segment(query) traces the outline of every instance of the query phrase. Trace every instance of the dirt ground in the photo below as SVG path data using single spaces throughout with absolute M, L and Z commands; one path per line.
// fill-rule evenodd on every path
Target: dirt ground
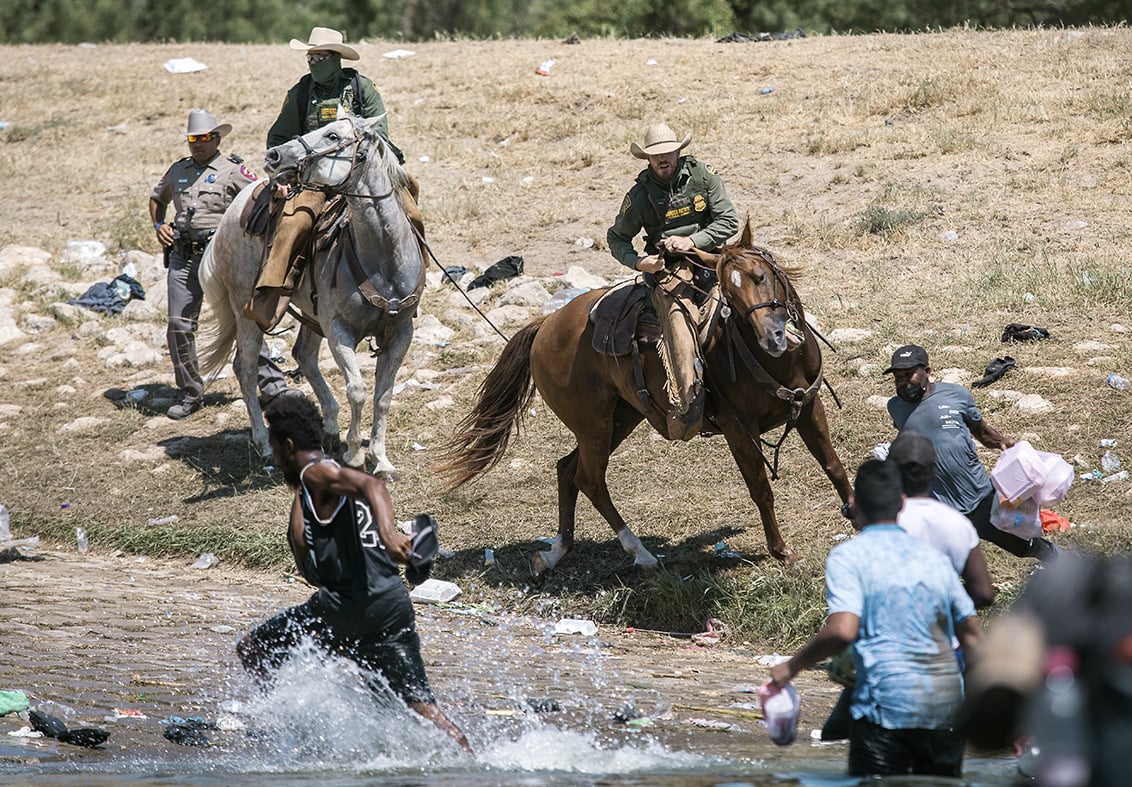
M 232 646 L 243 631 L 279 607 L 305 600 L 310 588 L 287 577 L 248 572 L 222 563 L 207 570 L 192 570 L 187 562 L 44 549 L 24 551 L 43 560 L 0 563 L 0 628 L 9 644 L 0 655 L 1 688 L 24 690 L 34 708 L 43 707 L 71 727 L 96 726 L 112 732 L 104 750 L 83 749 L 47 739 L 0 738 L 0 766 L 58 762 L 101 763 L 126 757 L 148 761 L 191 756 L 192 751 L 163 740 L 161 720 L 175 716 L 213 719 L 241 681 Z M 754 654 L 720 644 L 709 648 L 659 634 L 601 627 L 595 639 L 553 635 L 546 620 L 498 617 L 473 607 L 456 604 L 449 608 L 417 605 L 424 655 L 439 702 L 470 731 L 474 747 L 485 744 L 474 735 L 482 718 L 523 712 L 516 697 L 555 699 L 563 710 L 546 716 L 562 725 L 603 723 L 613 735 L 626 728 L 611 718 L 626 702 L 647 715 L 661 713 L 650 733 L 677 749 L 736 758 L 772 749 L 755 710 L 731 707 L 756 698 L 736 690 L 762 682 L 767 669 Z M 839 689 L 819 671 L 808 671 L 796 681 L 804 700 L 799 736 L 822 724 Z M 18 730 L 27 720 L 11 714 L 0 721 L 3 733 Z M 143 712 L 147 718 L 110 719 L 118 708 Z M 728 732 L 697 725 L 704 721 L 731 723 Z M 519 654 L 511 664 L 493 663 L 501 652 Z M 485 645 L 479 630 L 490 631 L 496 645 Z M 499 631 L 505 631 L 506 651 L 498 651 Z M 486 655 L 476 671 L 465 666 Z M 808 745 L 782 751 L 791 752 L 808 753 Z M 220 742 L 233 733 L 211 733 Z

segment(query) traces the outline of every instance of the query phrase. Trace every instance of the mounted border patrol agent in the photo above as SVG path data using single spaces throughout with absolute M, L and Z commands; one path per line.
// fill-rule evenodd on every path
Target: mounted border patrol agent
M 164 174 L 152 191 L 149 202 L 149 211 L 158 239 L 164 248 L 168 293 L 168 318 L 167 341 L 181 400 L 167 410 L 168 417 L 177 420 L 187 417 L 200 408 L 203 398 L 203 383 L 199 373 L 195 339 L 203 298 L 198 276 L 198 268 L 206 246 L 230 203 L 245 186 L 257 180 L 256 174 L 236 155 L 223 156 L 219 151 L 220 140 L 232 132 L 232 125 L 218 123 L 214 115 L 204 109 L 192 109 L 189 114 L 186 132 L 190 155 L 174 163 Z M 263 343 L 259 359 L 259 384 L 263 400 L 268 401 L 287 389 L 281 371 L 270 361 L 268 348 Z M 172 202 L 176 211 L 172 223 L 166 222 L 167 206 Z
M 355 69 L 342 67 L 342 60 L 358 60 L 360 56 L 354 48 L 345 44 L 342 32 L 314 26 L 306 43 L 292 38 L 289 48 L 305 52 L 309 70 L 287 93 L 277 118 L 268 132 L 267 147 L 271 148 L 329 124 L 349 114 L 365 118 L 379 118 L 378 130 L 403 164 L 403 152 L 389 141 L 385 106 L 373 80 L 359 74 Z M 274 327 L 285 313 L 306 261 L 310 259 L 309 247 L 314 226 L 327 203 L 327 195 L 320 191 L 303 190 L 286 195 L 280 188 L 271 201 L 270 209 L 273 220 L 265 250 L 266 256 L 252 299 L 244 310 L 245 317 L 255 320 L 265 332 Z M 423 237 L 423 223 L 415 203 L 420 191 L 416 179 L 409 177 L 414 204 L 406 207 L 410 219 Z M 262 208 L 266 208 L 267 189 L 260 195 Z
M 680 139 L 667 124 L 653 124 L 646 129 L 642 142 L 630 144 L 630 152 L 636 158 L 648 161 L 648 167 L 639 173 L 635 183 L 625 196 L 614 224 L 607 230 L 607 241 L 612 256 L 627 267 L 641 272 L 650 294 L 639 323 L 639 333 L 644 341 L 662 339 L 662 330 L 656 314 L 674 314 L 674 299 L 666 290 L 680 283 L 661 284 L 658 275 L 666 271 L 666 263 L 688 255 L 696 249 L 713 253 L 738 232 L 739 226 L 737 215 L 719 175 L 712 167 L 680 152 L 692 141 L 690 132 Z M 675 411 L 670 413 L 670 435 L 687 439 L 699 430 L 699 422 L 681 423 L 690 403 L 672 401 Z M 690 278 L 691 289 L 705 292 L 715 284 L 715 272 L 698 268 Z M 702 389 L 702 369 L 683 371 L 682 378 L 700 380 Z M 635 237 L 644 230 L 644 252 L 638 252 L 634 245 Z M 678 320 L 669 327 L 680 330 Z M 675 376 L 672 369 L 668 369 L 670 379 Z

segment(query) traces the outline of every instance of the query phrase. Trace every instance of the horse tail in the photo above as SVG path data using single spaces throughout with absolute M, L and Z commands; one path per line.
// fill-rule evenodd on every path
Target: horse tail
M 545 317 L 540 317 L 530 322 L 510 339 L 479 389 L 478 400 L 473 409 L 456 427 L 456 432 L 443 449 L 444 463 L 436 468 L 439 473 L 450 477 L 448 490 L 455 489 L 491 469 L 503 458 L 513 427 L 518 431 L 524 414 L 536 391 L 532 381 L 530 358 L 533 343 Z
M 198 268 L 198 277 L 202 290 L 214 316 L 214 322 L 201 331 L 201 338 L 205 343 L 198 353 L 198 361 L 201 375 L 206 377 L 218 371 L 230 359 L 237 332 L 237 316 L 233 311 L 230 304 L 227 291 L 216 270 L 216 264 L 213 250 L 214 244 L 209 242 Z

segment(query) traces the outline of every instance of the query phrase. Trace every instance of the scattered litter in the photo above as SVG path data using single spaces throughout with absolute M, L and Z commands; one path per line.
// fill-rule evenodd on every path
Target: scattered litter
M 461 589 L 454 583 L 430 578 L 424 582 L 414 587 L 409 594 L 412 601 L 423 603 L 446 603 L 457 597 L 461 593 Z
M 418 442 L 413 442 L 411 445 L 412 450 L 421 451 L 428 450 L 427 447 L 423 445 Z
M 127 708 L 115 708 L 112 709 L 114 715 L 106 717 L 107 720 L 117 720 L 125 718 L 140 719 L 146 719 L 149 717 L 140 710 Z
M 775 92 L 775 88 L 772 86 L 767 86 L 760 89 L 759 92 L 762 95 L 767 95 L 771 94 Z
M 179 518 L 177 514 L 155 518 L 151 518 L 147 521 L 148 526 L 157 526 L 175 523 Z
M 1100 447 L 1115 447 L 1117 444 L 1117 440 L 1112 438 L 1102 438 L 1099 442 Z
M 1003 343 L 1021 342 L 1028 341 L 1035 341 L 1052 338 L 1050 334 L 1046 329 L 1035 326 L 1026 325 L 1015 323 L 1005 325 L 1001 339 Z
M 612 720 L 622 723 L 626 723 L 641 718 L 643 714 L 634 706 L 630 703 L 625 703 L 616 711 L 612 715 Z
M 1118 472 L 1101 478 L 1101 483 L 1109 483 L 1126 480 L 1128 479 L 1130 474 L 1128 470 L 1122 470 Z
M 28 726 L 24 726 L 17 730 L 7 732 L 9 736 L 24 738 L 40 738 L 45 737 L 43 733 L 32 729 Z
M 513 709 L 485 709 L 485 715 L 492 716 L 512 716 L 516 715 L 516 711 Z
M 1100 469 L 1093 469 L 1093 470 L 1079 474 L 1079 478 L 1084 481 L 1099 481 L 1103 479 L 1104 475 Z
M 831 538 L 835 542 L 839 542 L 844 540 L 848 538 L 848 534 L 842 533 L 838 533 L 840 534 L 836 534 Z
M 723 622 L 716 618 L 709 618 L 706 622 L 706 632 L 691 635 L 691 639 L 694 643 L 705 646 L 711 646 L 716 644 L 725 637 L 729 630 L 727 626 Z
M 543 303 L 542 308 L 543 314 L 549 314 L 556 311 L 579 295 L 589 290 L 580 288 L 566 288 L 557 291 L 547 300 Z
M 8 128 L 11 124 L 9 121 L 0 121 L 0 130 L 4 130 Z
M 1063 532 L 1067 531 L 1071 528 L 1071 524 L 1069 520 L 1053 511 L 1043 508 L 1040 512 L 1040 518 L 1043 533 Z
M 0 563 L 8 563 L 20 561 L 39 562 L 44 560 L 44 557 L 24 554 L 18 545 L 28 542 L 35 542 L 28 545 L 33 546 L 38 545 L 38 536 L 27 539 L 13 540 L 5 543 L 6 548 L 0 551 Z
M 203 553 L 198 558 L 190 567 L 191 569 L 206 570 L 219 563 L 219 559 L 212 553 Z
M 421 163 L 429 163 L 431 159 L 428 155 L 422 155 L 418 157 L 418 161 Z
M 554 627 L 554 632 L 557 634 L 592 636 L 597 633 L 597 625 L 592 621 L 589 620 L 565 618 L 558 621 Z
M 121 274 L 108 283 L 101 281 L 90 286 L 79 298 L 68 300 L 68 304 L 84 307 L 93 311 L 113 315 L 123 312 L 129 300 L 145 300 L 145 292 L 140 283 L 126 274 Z
M 495 565 L 495 557 L 493 549 L 489 548 L 485 548 L 484 553 L 484 566 L 490 567 Z
M 229 634 L 233 633 L 237 630 L 230 625 L 221 624 L 209 628 L 213 633 L 223 634 Z
M 714 552 L 717 557 L 728 558 L 741 558 L 741 554 L 732 550 L 730 546 L 724 541 L 720 541 L 714 545 Z
M 77 527 L 75 532 L 76 534 L 76 542 L 77 550 L 81 553 L 87 553 L 89 549 L 88 533 L 86 529 L 82 527 Z
M 168 724 L 162 734 L 165 738 L 179 745 L 188 746 L 210 746 L 211 741 L 201 728 L 188 724 Z
M 482 182 L 486 184 L 494 183 L 495 179 L 490 176 L 483 176 L 481 179 Z
M 953 230 L 948 230 L 941 232 L 938 236 L 940 240 L 948 242 L 952 242 L 957 241 L 959 237 L 957 232 Z
M 415 55 L 415 51 L 404 49 L 396 49 L 385 53 L 381 56 L 386 59 L 391 59 L 395 60 L 400 59 L 404 59 Z
M 888 455 L 890 447 L 890 442 L 883 442 L 875 445 L 871 452 L 873 458 L 880 461 L 884 461 Z
M 0 716 L 29 709 L 29 700 L 24 692 L 17 690 L 9 690 L 5 691 L 0 691 Z
M 554 59 L 550 59 L 543 61 L 535 70 L 535 74 L 543 76 L 549 76 L 551 69 L 555 63 Z
M 1062 229 L 1069 231 L 1074 231 L 1083 229 L 1089 226 L 1088 223 L 1082 220 L 1072 220 L 1062 224 Z
M 648 66 L 653 66 L 658 65 L 658 61 L 654 58 L 650 58 L 646 61 L 645 65 Z
M 199 72 L 207 69 L 206 65 L 190 57 L 184 58 L 174 58 L 165 62 L 163 66 L 167 72 L 175 74 L 181 74 Z
M 1014 358 L 1008 355 L 1007 356 L 996 358 L 984 368 L 984 376 L 978 380 L 972 381 L 971 386 L 976 388 L 985 387 L 996 381 L 1006 374 L 1009 369 L 1015 368 L 1016 362 Z
M 717 39 L 717 43 L 735 43 L 775 41 L 805 38 L 807 34 L 800 28 L 790 31 L 767 33 L 769 32 L 762 32 L 756 35 L 735 31 Z
M 90 748 L 96 748 L 100 746 L 110 737 L 110 732 L 96 728 L 80 728 L 69 731 L 64 722 L 54 716 L 35 710 L 31 710 L 28 715 L 33 729 L 49 737 L 53 737 L 63 742 Z
M 517 255 L 509 255 L 488 267 L 484 272 L 469 283 L 468 290 L 489 286 L 495 282 L 511 279 L 522 274 L 524 270 L 524 261 L 522 257 Z
M 1121 459 L 1112 451 L 1107 449 L 1101 458 L 1101 469 L 1107 474 L 1113 473 L 1121 469 Z
M 736 727 L 733 723 L 716 720 L 711 720 L 699 718 L 692 718 L 687 721 L 697 727 L 725 731 L 730 731 Z
M 222 714 L 218 716 L 216 724 L 218 730 L 225 731 L 232 731 L 246 729 L 246 724 L 234 715 Z
M 1115 373 L 1111 373 L 1106 378 L 1106 385 L 1115 390 L 1125 391 L 1129 389 L 1131 385 L 1129 380 Z
M 526 701 L 529 707 L 536 713 L 541 713 L 558 712 L 562 710 L 558 701 L 552 698 L 527 698 Z
M 584 248 L 592 248 L 595 242 L 594 239 L 587 237 L 580 237 L 575 240 L 575 245 Z

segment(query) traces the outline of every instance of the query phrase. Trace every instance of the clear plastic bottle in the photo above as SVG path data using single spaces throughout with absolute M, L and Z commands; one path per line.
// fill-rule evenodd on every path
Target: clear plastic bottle
M 1089 784 L 1091 767 L 1089 752 L 1090 731 L 1086 729 L 1084 699 L 1076 674 L 1078 663 L 1077 653 L 1069 646 L 1056 646 L 1050 648 L 1046 658 L 1046 675 L 1043 687 L 1033 702 L 1033 717 L 1031 726 L 1038 749 L 1038 782 L 1045 787 L 1084 787 Z
M 76 527 L 76 538 L 77 548 L 80 553 L 87 553 L 89 548 L 88 536 L 85 528 L 81 527 Z
M 10 524 L 10 516 L 6 507 L 2 504 L 0 504 L 0 541 L 6 541 L 11 539 Z
M 1126 378 L 1114 373 L 1111 373 L 1106 378 L 1106 384 L 1115 390 L 1126 391 L 1132 388 L 1132 383 Z
M 1121 469 L 1121 459 L 1112 451 L 1107 449 L 1101 458 L 1101 464 L 1102 468 L 1105 473 L 1113 473 Z

